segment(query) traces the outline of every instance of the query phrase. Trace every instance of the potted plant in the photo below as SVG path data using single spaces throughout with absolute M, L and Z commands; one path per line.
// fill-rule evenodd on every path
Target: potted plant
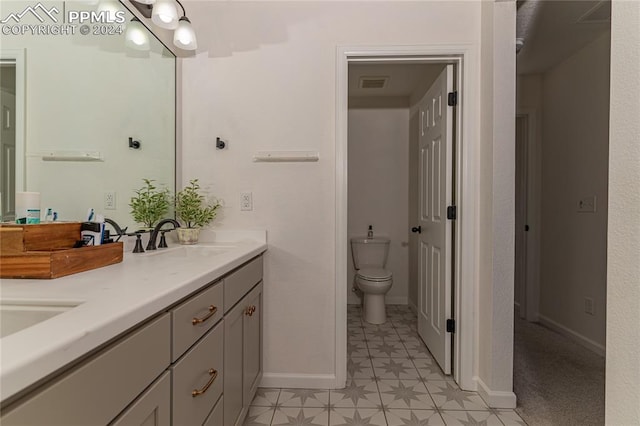
M 165 216 L 169 209 L 171 202 L 169 188 L 158 189 L 153 183 L 156 181 L 148 179 L 143 179 L 145 185 L 141 188 L 135 191 L 135 196 L 130 199 L 131 214 L 136 222 L 143 225 L 147 229 L 152 229 L 156 223 Z
M 177 229 L 179 242 L 182 244 L 196 244 L 198 241 L 200 228 L 204 227 L 211 223 L 217 215 L 217 210 L 221 205 L 216 199 L 211 203 L 207 202 L 206 198 L 200 191 L 200 186 L 197 179 L 193 179 L 187 186 L 176 194 L 175 201 L 175 210 L 177 218 L 184 226 Z

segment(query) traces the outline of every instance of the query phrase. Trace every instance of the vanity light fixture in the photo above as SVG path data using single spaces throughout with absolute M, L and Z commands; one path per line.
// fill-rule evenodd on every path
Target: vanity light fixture
M 146 29 L 138 18 L 134 17 L 129 23 L 126 30 L 125 39 L 125 45 L 130 48 L 141 51 L 148 51 L 150 48 L 149 38 Z
M 154 24 L 162 28 L 175 30 L 173 40 L 174 45 L 184 50 L 196 50 L 197 46 L 197 42 L 196 35 L 189 19 L 187 18 L 185 8 L 179 0 L 130 0 L 133 5 L 146 17 L 151 19 Z M 176 2 L 182 10 L 182 17 L 178 18 L 178 12 Z

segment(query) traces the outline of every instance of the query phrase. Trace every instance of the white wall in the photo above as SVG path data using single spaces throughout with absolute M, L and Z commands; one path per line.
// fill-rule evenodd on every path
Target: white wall
M 387 267 L 393 274 L 393 286 L 386 296 L 386 302 L 390 304 L 407 304 L 408 290 L 408 260 L 409 248 L 407 244 L 409 228 L 408 217 L 409 195 L 408 191 L 409 133 L 409 108 L 350 108 L 348 118 L 349 127 L 348 142 L 348 233 L 350 237 L 366 236 L 368 225 L 373 225 L 374 236 L 385 236 L 391 239 Z M 355 274 L 351 255 L 349 251 L 349 276 L 348 283 L 352 283 Z M 349 290 L 349 303 L 360 303 L 360 299 Z
M 514 255 L 515 198 L 514 194 L 515 166 L 515 2 L 509 1 L 502 2 L 482 1 L 482 33 L 481 72 L 482 76 L 481 99 L 480 179 L 479 190 L 480 209 L 478 219 L 479 236 L 478 249 L 480 254 L 478 300 L 478 343 L 477 365 L 479 390 L 492 406 L 514 407 L 516 400 L 512 391 L 513 341 Z
M 217 226 L 225 228 L 267 228 L 269 247 L 265 261 L 264 385 L 333 386 L 335 373 L 335 185 L 336 45 L 357 45 L 465 43 L 479 50 L 480 4 L 475 2 L 430 2 L 192 2 L 187 6 L 198 36 L 200 48 L 196 57 L 183 60 L 183 181 L 196 177 L 212 185 L 215 193 L 226 200 L 227 206 Z M 321 160 L 316 163 L 281 164 L 252 163 L 252 156 L 257 150 L 319 150 Z M 239 191 L 253 190 L 254 212 L 239 212 Z M 229 141 L 229 149 L 216 151 L 213 144 L 217 135 Z
M 610 36 L 606 34 L 588 45 L 543 75 L 542 92 L 542 167 L 540 313 L 542 322 L 574 334 L 586 344 L 603 354 L 605 341 L 606 287 L 607 189 L 609 112 L 609 64 Z M 579 199 L 590 195 L 597 196 L 596 213 L 578 213 Z M 593 298 L 595 305 L 595 315 L 585 314 L 584 297 Z
M 640 425 L 640 353 L 638 349 L 640 342 L 640 261 L 640 193 L 639 189 L 640 181 L 640 81 L 638 77 L 640 73 L 640 2 L 634 2 L 613 0 L 612 5 L 611 86 L 609 160 L 609 206 L 607 252 L 607 337 L 605 420 L 606 425 Z
M 133 230 L 134 225 L 128 204 L 134 190 L 143 186 L 142 178 L 153 179 L 173 189 L 175 158 L 175 120 L 174 115 L 175 93 L 175 61 L 158 42 L 151 41 L 152 50 L 145 54 L 127 51 L 124 45 L 124 34 L 114 35 L 33 36 L 27 35 L 2 35 L 2 49 L 21 49 L 25 51 L 26 87 L 25 114 L 26 162 L 25 191 L 40 191 L 42 210 L 50 207 L 59 212 L 60 220 L 84 220 L 89 206 Z M 105 162 L 43 162 L 42 154 L 52 151 L 99 151 Z M 116 191 L 116 210 L 103 210 L 104 191 Z M 33 2 L 3 2 L 3 12 L 20 11 Z M 129 136 L 143 143 L 141 150 L 131 150 L 128 146 Z M 67 10 L 91 7 L 85 3 L 67 2 Z

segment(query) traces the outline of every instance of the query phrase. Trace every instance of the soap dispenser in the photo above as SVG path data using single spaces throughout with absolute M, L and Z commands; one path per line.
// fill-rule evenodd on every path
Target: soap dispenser
M 368 229 L 367 236 L 368 239 L 372 239 L 373 237 L 373 232 L 372 225 L 369 225 Z

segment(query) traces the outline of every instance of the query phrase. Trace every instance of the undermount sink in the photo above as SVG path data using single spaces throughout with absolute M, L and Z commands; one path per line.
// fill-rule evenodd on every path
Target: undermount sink
M 35 325 L 67 311 L 81 304 L 81 302 L 77 302 L 57 301 L 53 302 L 49 301 L 44 302 L 38 301 L 15 301 L 17 302 L 2 301 L 0 304 L 0 339 Z
M 176 258 L 204 258 L 218 255 L 226 253 L 235 248 L 237 246 L 231 245 L 199 245 L 184 245 L 171 247 L 163 249 L 157 249 L 153 251 L 148 251 L 141 255 L 144 256 L 170 255 Z

